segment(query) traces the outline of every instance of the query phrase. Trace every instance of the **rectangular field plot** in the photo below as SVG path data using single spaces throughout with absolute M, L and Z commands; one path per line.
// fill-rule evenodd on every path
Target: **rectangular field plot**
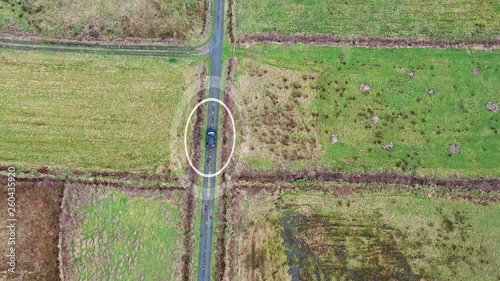
M 132 1 L 110 0 L 91 0 L 75 1 L 65 0 L 55 3 L 49 0 L 33 1 L 21 1 L 5 0 L 0 3 L 0 30 L 6 33 L 12 32 L 16 33 L 52 35 L 67 37 L 102 39 L 110 40 L 122 38 L 162 39 L 169 38 L 184 40 L 189 39 L 200 39 L 202 35 L 206 8 L 204 0 L 144 0 Z
M 179 59 L 89 55 L 52 53 L 24 52 L 0 50 L 0 116 L 2 116 L 0 150 L 0 163 L 18 165 L 31 168 L 45 165 L 63 169 L 104 170 L 163 173 L 171 168 L 171 159 L 178 158 L 175 154 L 183 149 L 182 138 L 185 124 L 193 99 L 193 89 L 197 60 Z
M 289 48 L 277 46 L 255 46 L 240 51 L 237 85 L 237 99 L 239 140 L 238 158 L 253 170 L 285 168 L 290 169 L 303 169 L 322 167 L 352 172 L 367 171 L 397 171 L 445 176 L 455 173 L 466 176 L 477 175 L 500 175 L 500 165 L 498 158 L 500 114 L 487 109 L 487 102 L 499 103 L 498 89 L 500 88 L 498 51 L 468 53 L 464 50 L 396 49 L 332 48 L 295 45 Z
M 500 4 L 493 0 L 449 1 L 417 0 L 419 1 L 399 0 L 344 1 L 336 0 L 295 0 L 291 1 L 283 0 L 251 0 L 249 1 L 236 1 L 237 32 L 240 37 L 257 32 L 274 32 L 282 34 L 299 33 L 320 33 L 346 37 L 366 36 L 375 37 L 387 37 L 425 39 L 460 39 L 464 40 L 489 39 L 500 36 L 500 19 L 497 15 L 500 11 Z
M 292 276 L 298 280 L 493 280 L 500 278 L 498 271 L 500 243 L 497 238 L 500 234 L 500 225 L 496 219 L 500 214 L 499 202 L 475 203 L 457 199 L 446 199 L 406 193 L 378 191 L 349 194 L 352 186 L 335 186 L 341 197 L 314 191 L 304 192 L 284 192 L 280 195 L 273 194 L 244 195 L 245 191 L 232 199 L 240 202 L 233 205 L 242 207 L 232 216 L 233 250 L 234 264 L 229 272 L 234 280 L 290 280 Z
M 0 248 L 2 252 L 0 267 L 0 280 L 40 280 L 59 280 L 58 247 L 58 229 L 60 210 L 59 202 L 62 196 L 63 186 L 62 182 L 55 182 L 48 180 L 33 182 L 16 182 L 14 198 L 15 198 L 15 221 L 6 221 L 13 218 L 9 216 L 7 202 L 14 202 L 8 201 L 7 178 L 1 176 L 0 181 L 2 188 L 0 199 L 4 204 L 0 213 L 0 219 L 6 224 L 1 228 L 0 235 L 5 238 Z M 15 247 L 15 273 L 8 273 L 10 257 L 7 257 L 11 247 Z M 14 222 L 16 228 L 11 231 L 7 226 Z M 15 244 L 8 244 L 9 238 L 13 236 Z
M 179 280 L 181 275 L 181 261 L 183 253 L 183 242 L 184 236 L 181 225 L 182 193 L 173 191 L 118 189 L 74 184 L 67 187 L 62 205 L 63 211 L 61 221 L 61 268 L 65 280 Z

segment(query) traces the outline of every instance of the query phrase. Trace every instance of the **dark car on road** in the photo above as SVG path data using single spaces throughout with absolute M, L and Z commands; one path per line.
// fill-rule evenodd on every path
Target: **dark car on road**
M 216 146 L 216 130 L 213 128 L 208 128 L 207 132 L 206 141 L 206 145 L 208 148 L 212 148 Z

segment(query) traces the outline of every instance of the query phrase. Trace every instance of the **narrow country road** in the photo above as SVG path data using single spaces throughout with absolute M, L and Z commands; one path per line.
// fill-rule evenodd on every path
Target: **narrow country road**
M 203 181 L 200 240 L 198 272 L 198 281 L 209 281 L 210 277 L 212 245 L 214 207 L 214 194 L 216 190 L 215 186 L 216 182 L 215 177 L 204 177 Z M 209 92 L 209 98 L 220 99 L 222 58 L 222 51 L 224 28 L 224 0 L 214 0 L 214 10 L 213 31 L 211 43 L 210 58 L 211 62 Z M 217 172 L 216 164 L 217 146 L 213 148 L 206 148 L 204 162 L 204 174 L 211 174 Z M 217 102 L 208 102 L 208 117 L 207 122 L 209 127 L 218 129 L 219 106 Z

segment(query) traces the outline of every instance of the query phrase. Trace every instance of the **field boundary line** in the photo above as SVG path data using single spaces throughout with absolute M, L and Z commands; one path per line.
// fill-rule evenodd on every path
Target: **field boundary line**
M 214 277 L 215 281 L 223 281 L 227 265 L 227 253 L 226 244 L 228 227 L 227 215 L 230 207 L 227 192 L 232 188 L 232 182 L 225 177 L 233 174 L 235 166 L 233 161 L 229 157 L 232 145 L 230 136 L 231 126 L 229 111 L 225 110 L 223 114 L 223 121 L 221 131 L 222 147 L 218 150 L 221 156 L 219 159 L 220 165 L 224 166 L 226 161 L 231 161 L 226 170 L 221 175 L 221 179 L 218 191 L 221 195 L 218 202 L 218 219 L 215 252 L 215 268 Z M 227 61 L 226 74 L 226 84 L 224 92 L 223 102 L 227 105 L 230 110 L 234 112 L 234 101 L 236 93 L 236 88 L 234 85 L 234 80 L 237 70 L 238 65 L 236 57 L 232 57 Z
M 461 178 L 457 176 L 448 178 L 430 177 L 397 173 L 393 172 L 371 173 L 349 173 L 327 170 L 322 170 L 285 171 L 278 171 L 256 172 L 247 171 L 241 173 L 238 179 L 234 179 L 235 182 L 242 183 L 257 184 L 287 182 L 341 182 L 355 184 L 355 183 L 378 184 L 393 184 L 411 187 L 422 186 L 439 186 L 447 188 L 451 190 L 455 189 L 466 190 L 477 190 L 483 192 L 495 192 L 500 191 L 500 178 L 479 176 L 472 178 Z
M 489 40 L 474 40 L 470 41 L 464 40 L 432 40 L 401 38 L 371 37 L 352 37 L 354 38 L 336 36 L 329 34 L 305 34 L 301 33 L 293 34 L 263 33 L 255 33 L 244 36 L 237 44 L 273 43 L 286 44 L 294 44 L 299 43 L 309 45 L 332 46 L 336 47 L 349 45 L 358 47 L 390 49 L 395 48 L 426 48 L 449 49 L 461 49 L 494 50 L 500 48 L 500 37 L 496 37 Z
M 192 170 L 190 166 L 187 166 L 186 171 L 186 187 L 187 193 L 185 194 L 183 216 L 183 229 L 186 235 L 183 242 L 185 251 L 181 261 L 182 265 L 181 275 L 182 280 L 193 280 L 193 256 L 195 252 L 195 233 L 194 229 L 195 225 L 194 218 L 195 218 L 194 214 L 197 207 L 194 194 L 196 186 L 199 184 L 199 178 L 195 171 Z M 201 146 L 194 140 L 199 139 L 201 140 L 203 132 L 203 117 L 204 107 L 200 107 L 194 119 L 194 124 L 192 132 L 193 136 L 191 142 L 191 155 L 195 162 L 193 164 L 199 168 L 202 151 Z M 206 64 L 202 62 L 197 66 L 197 72 L 195 75 L 195 81 L 196 85 L 194 89 L 194 105 L 198 104 L 206 94 L 207 89 L 206 78 L 208 68 Z

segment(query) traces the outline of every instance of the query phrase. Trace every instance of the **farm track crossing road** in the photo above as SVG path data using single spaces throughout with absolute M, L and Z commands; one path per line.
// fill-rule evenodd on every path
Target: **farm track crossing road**
M 212 248 L 213 225 L 214 209 L 214 200 L 216 177 L 204 177 L 203 180 L 201 217 L 200 242 L 198 268 L 198 281 L 206 281 L 210 280 Z M 213 31 L 210 50 L 211 69 L 210 70 L 209 98 L 220 99 L 221 80 L 222 68 L 222 51 L 224 28 L 224 0 L 214 0 L 214 10 Z M 213 148 L 206 148 L 204 162 L 204 174 L 210 174 L 215 173 L 217 169 L 216 164 L 217 146 Z M 215 102 L 209 102 L 207 120 L 207 126 L 217 129 L 219 116 L 219 103 Z
M 8 49 L 32 51 L 46 51 L 70 53 L 70 52 L 79 53 L 95 54 L 116 55 L 141 56 L 177 57 L 208 55 L 206 51 L 209 46 L 209 43 L 199 47 L 179 46 L 145 45 L 133 45 L 111 44 L 90 43 L 68 42 L 40 41 L 0 38 L 0 48 Z
M 184 46 L 153 45 L 135 45 L 113 44 L 90 43 L 76 42 L 67 42 L 45 41 L 24 40 L 14 39 L 0 38 L 0 43 L 11 44 L 26 44 L 46 46 L 72 47 L 98 48 L 109 49 L 118 49 L 141 50 L 160 50 L 183 51 L 193 51 L 199 48 L 196 47 Z

